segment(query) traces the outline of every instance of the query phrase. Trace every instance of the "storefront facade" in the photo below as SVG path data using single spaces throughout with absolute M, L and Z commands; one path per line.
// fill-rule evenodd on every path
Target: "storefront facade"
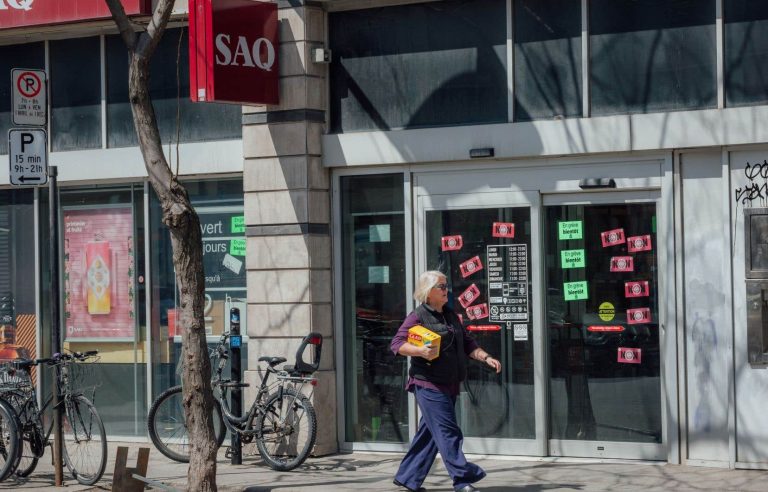
M 468 452 L 485 454 L 639 459 L 712 466 L 768 468 L 765 402 L 767 335 L 761 325 L 763 232 L 757 209 L 764 206 L 768 151 L 768 37 L 768 7 L 744 0 L 529 0 L 343 1 L 328 2 L 278 1 L 280 105 L 255 107 L 191 104 L 183 87 L 179 167 L 203 221 L 211 342 L 225 328 L 229 307 L 241 307 L 248 338 L 246 377 L 255 381 L 259 355 L 293 355 L 300 338 L 311 331 L 322 332 L 325 346 L 313 399 L 320 419 L 316 454 L 345 450 L 404 451 L 420 417 L 413 398 L 403 390 L 408 361 L 388 352 L 390 338 L 413 306 L 414 280 L 422 270 L 439 269 L 447 274 L 454 306 L 483 347 L 504 365 L 500 377 L 472 364 L 457 406 Z M 100 342 L 104 371 L 103 400 L 110 436 L 145 439 L 144 421 L 149 401 L 175 381 L 179 338 L 175 322 L 175 287 L 167 237 L 135 143 L 125 98 L 124 52 L 107 20 L 48 32 L 0 31 L 0 68 L 48 68 L 51 79 L 51 162 L 60 167 L 63 235 L 61 264 L 69 309 L 66 342 L 74 350 Z M 43 354 L 51 330 L 47 315 L 46 191 L 12 190 L 5 183 L 0 191 L 0 260 L 15 296 L 15 334 L 32 321 L 39 335 L 29 348 Z M 114 332 L 100 335 L 84 321 L 91 315 L 82 280 L 73 274 L 106 239 L 116 256 L 115 269 L 129 279 Z M 165 147 L 176 132 L 176 60 L 186 9 L 180 5 L 158 55 L 155 94 Z M 74 63 L 93 80 L 69 79 L 59 67 Z M 35 219 L 35 228 L 4 238 L 2 230 Z M 112 228 L 93 238 L 92 222 L 106 216 Z M 8 97 L 0 84 L 0 125 L 6 125 Z M 20 279 L 32 267 L 37 273 L 34 293 Z M 74 54 L 93 54 L 91 61 L 75 60 Z M 176 163 L 175 139 L 168 161 Z

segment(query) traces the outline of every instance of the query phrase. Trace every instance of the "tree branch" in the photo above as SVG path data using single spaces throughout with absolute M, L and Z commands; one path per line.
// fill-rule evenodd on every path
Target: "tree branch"
M 121 37 L 129 50 L 133 50 L 136 40 L 136 30 L 133 24 L 126 14 L 122 4 L 120 0 L 105 0 L 106 3 L 119 30 Z
M 136 52 L 143 57 L 150 58 L 154 52 L 156 47 L 160 41 L 168 23 L 174 4 L 174 0 L 159 0 L 156 6 L 149 24 L 146 33 L 140 37 Z M 106 0 L 109 1 L 116 1 L 114 0 Z

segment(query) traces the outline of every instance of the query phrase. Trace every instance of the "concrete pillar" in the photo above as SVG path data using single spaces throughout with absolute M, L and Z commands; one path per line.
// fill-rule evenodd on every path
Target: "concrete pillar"
M 278 1 L 278 17 L 280 25 L 280 105 L 243 108 L 243 139 L 245 210 L 247 253 L 249 368 L 245 376 L 254 387 L 258 380 L 258 358 L 262 356 L 284 356 L 292 363 L 301 338 L 311 331 L 322 332 L 324 339 L 318 386 L 314 388 L 312 399 L 319 421 L 315 456 L 337 451 L 336 394 L 331 300 L 332 293 L 329 174 L 321 165 L 321 141 L 326 119 L 326 66 L 310 62 L 311 48 L 323 46 L 325 23 L 323 9 L 302 0 Z M 246 397 L 253 398 L 252 387 Z

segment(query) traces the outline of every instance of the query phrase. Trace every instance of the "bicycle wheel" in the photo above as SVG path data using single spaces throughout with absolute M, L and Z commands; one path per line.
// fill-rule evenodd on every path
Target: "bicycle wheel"
M 157 449 L 165 456 L 175 461 L 185 463 L 189 463 L 189 437 L 184 416 L 182 386 L 174 386 L 165 391 L 153 402 L 148 415 L 148 430 L 150 438 Z M 213 416 L 214 432 L 216 436 L 217 447 L 221 447 L 226 435 L 226 431 L 219 402 L 214 399 Z
M 19 430 L 20 427 L 17 416 L 11 405 L 4 400 L 0 399 L 0 481 L 4 480 L 14 471 L 15 467 L 18 463 L 18 457 L 21 445 L 21 440 Z
M 100 479 L 104 472 L 107 459 L 107 440 L 103 423 L 94 406 L 87 398 L 78 394 L 65 402 L 62 417 L 62 428 L 64 449 L 63 458 L 73 477 L 80 483 L 84 485 L 93 485 Z
M 39 459 L 34 450 L 33 441 L 36 437 L 29 432 L 25 432 L 22 437 L 21 456 L 19 460 L 18 465 L 16 468 L 15 475 L 22 478 L 27 477 L 35 470 Z
M 292 389 L 286 388 L 280 393 L 273 394 L 269 399 L 264 412 L 259 417 L 256 441 L 260 455 L 271 468 L 278 471 L 289 471 L 301 465 L 309 455 L 315 443 L 317 427 L 317 423 L 315 411 L 308 398 Z

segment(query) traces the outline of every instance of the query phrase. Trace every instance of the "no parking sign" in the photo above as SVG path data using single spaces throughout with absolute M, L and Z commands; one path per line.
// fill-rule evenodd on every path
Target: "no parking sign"
M 47 107 L 46 72 L 42 70 L 25 69 L 13 68 L 11 72 L 13 96 L 12 107 L 12 120 L 14 125 L 24 125 L 45 126 L 47 118 Z

